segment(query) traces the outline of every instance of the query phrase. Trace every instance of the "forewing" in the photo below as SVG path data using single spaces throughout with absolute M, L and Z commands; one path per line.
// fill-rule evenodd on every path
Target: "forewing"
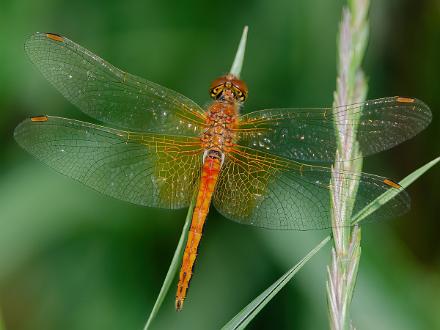
M 213 199 L 214 204 L 221 214 L 228 218 L 241 223 L 272 229 L 285 229 L 300 230 L 323 229 L 331 227 L 330 207 L 331 203 L 330 191 L 331 169 L 326 167 L 308 165 L 292 161 L 248 148 L 237 146 L 227 157 L 223 166 Z M 354 215 L 381 194 L 390 189 L 396 189 L 401 192 L 376 211 L 367 217 L 365 221 L 377 220 L 396 216 L 408 211 L 410 203 L 408 195 L 400 186 L 382 177 L 364 173 L 358 175 L 351 173 L 343 172 L 338 175 L 340 179 L 339 184 L 345 186 L 352 180 L 360 180 L 357 195 L 348 195 L 348 189 L 343 190 L 347 194 L 341 197 L 354 202 Z
M 295 160 L 325 162 L 332 162 L 335 156 L 337 139 L 335 129 L 336 125 L 354 125 L 353 120 L 339 118 L 353 118 L 352 114 L 361 113 L 356 137 L 363 155 L 373 154 L 390 148 L 412 137 L 421 131 L 430 123 L 432 115 L 430 110 L 421 100 L 398 97 L 389 97 L 352 105 L 339 107 L 334 110 L 330 108 L 318 109 L 270 109 L 253 112 L 240 117 L 239 124 L 237 131 L 240 144 Z M 350 130 L 355 134 L 357 130 Z
M 26 41 L 25 46 L 26 53 L 48 81 L 70 101 L 88 115 L 100 121 L 114 126 L 137 131 L 146 131 L 178 135 L 198 135 L 204 122 L 204 112 L 199 106 L 189 99 L 178 93 L 154 83 L 122 71 L 81 46 L 64 37 L 47 33 L 36 33 Z
M 15 138 L 22 147 L 34 156 L 59 172 L 76 180 L 102 193 L 124 201 L 146 206 L 175 209 L 187 206 L 197 185 L 201 164 L 201 153 L 199 141 L 195 138 L 154 134 L 141 134 L 112 129 L 75 120 L 56 117 L 41 116 L 28 119 L 19 124 L 14 132 Z

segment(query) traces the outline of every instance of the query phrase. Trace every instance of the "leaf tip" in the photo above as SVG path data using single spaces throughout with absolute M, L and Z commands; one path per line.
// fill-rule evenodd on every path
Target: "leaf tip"
M 241 72 L 244 59 L 245 50 L 246 46 L 248 30 L 248 26 L 246 25 L 243 30 L 242 36 L 239 45 L 232 65 L 229 73 L 239 78 Z

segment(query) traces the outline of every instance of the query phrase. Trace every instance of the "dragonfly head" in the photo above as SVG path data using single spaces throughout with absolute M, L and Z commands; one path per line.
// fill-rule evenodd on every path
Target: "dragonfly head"
M 222 76 L 216 79 L 212 82 L 209 90 L 211 98 L 217 100 L 234 101 L 243 102 L 247 99 L 248 91 L 246 84 L 241 80 L 237 78 L 231 74 L 227 74 L 229 75 Z

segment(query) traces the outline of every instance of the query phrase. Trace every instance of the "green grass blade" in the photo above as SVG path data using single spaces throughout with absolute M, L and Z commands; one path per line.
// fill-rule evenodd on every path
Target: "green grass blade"
M 230 70 L 230 73 L 239 78 L 241 73 L 243 63 L 244 59 L 245 50 L 246 46 L 247 38 L 248 27 L 246 25 L 243 30 L 242 36 L 236 53 L 234 61 Z
M 223 330 L 240 329 L 244 329 L 249 323 L 274 296 L 280 291 L 301 268 L 332 238 L 328 236 L 322 241 L 299 262 L 268 288 L 250 303 L 233 318 L 222 328 Z M 368 215 L 375 211 L 382 205 L 396 194 L 394 191 L 388 191 L 369 204 L 363 209 L 353 218 L 352 223 L 354 224 L 358 223 Z M 406 188 L 427 171 L 435 165 L 440 162 L 440 156 L 426 164 L 409 175 L 399 182 L 402 187 Z
M 150 327 L 152 322 L 156 316 L 167 294 L 175 276 L 179 268 L 181 256 L 183 251 L 187 235 L 191 221 L 195 202 L 195 196 L 191 202 L 178 244 L 169 268 L 156 301 L 151 312 L 144 328 L 146 330 Z
M 325 246 L 326 243 L 330 241 L 330 235 L 322 241 L 300 261 L 269 287 L 250 303 L 242 310 L 222 328 L 223 330 L 244 329 L 248 324 L 260 311 L 290 280 L 321 248 Z
M 186 239 L 192 216 L 195 201 L 195 197 L 194 197 L 189 208 L 188 212 L 181 236 L 168 271 L 163 283 L 161 289 L 151 312 L 144 328 L 146 330 L 150 327 L 162 304 L 165 297 L 178 270 L 180 260 Z M 230 73 L 239 78 L 243 63 L 246 45 L 248 28 L 249 27 L 245 26 L 242 35 L 235 57 L 234 61 L 231 68 Z
M 357 213 L 352 219 L 352 225 L 360 223 L 363 219 L 375 211 L 395 196 L 399 191 L 392 189 L 384 193 Z M 406 188 L 411 184 L 418 178 L 436 164 L 440 161 L 440 156 L 426 164 L 420 168 L 413 172 L 398 183 L 404 188 Z

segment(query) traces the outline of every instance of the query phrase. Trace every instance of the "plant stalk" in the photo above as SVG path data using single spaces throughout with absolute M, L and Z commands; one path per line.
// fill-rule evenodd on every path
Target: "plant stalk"
M 186 218 L 179 241 L 174 254 L 169 268 L 159 293 L 152 310 L 144 327 L 144 330 L 148 330 L 156 316 L 169 290 L 175 276 L 178 270 L 180 260 L 183 252 L 184 246 L 191 221 L 195 203 L 195 194 L 191 201 Z
M 361 239 L 361 231 L 358 226 L 350 227 L 350 221 L 354 204 L 343 197 L 356 195 L 359 182 L 352 180 L 344 180 L 343 172 L 361 173 L 362 167 L 362 158 L 357 140 L 355 138 L 360 115 L 341 111 L 335 112 L 337 139 L 337 149 L 333 168 L 331 184 L 332 188 L 331 197 L 333 240 L 332 259 L 328 269 L 327 289 L 330 329 L 341 330 L 351 328 L 350 307 L 356 280 L 361 251 L 360 243 Z M 367 93 L 367 85 L 361 66 L 368 39 L 368 15 L 369 0 L 350 0 L 347 8 L 343 9 L 338 42 L 338 73 L 336 90 L 334 94 L 334 108 L 364 101 Z
M 152 310 L 144 327 L 145 330 L 149 329 L 159 310 L 169 290 L 173 280 L 178 271 L 179 263 L 181 259 L 185 245 L 184 245 L 187 238 L 187 234 L 191 223 L 194 207 L 196 201 L 197 191 L 196 191 L 191 201 L 188 211 L 186 219 L 179 242 L 161 288 Z M 246 25 L 243 30 L 240 42 L 229 73 L 239 78 L 240 76 L 243 64 L 247 38 L 248 27 Z

